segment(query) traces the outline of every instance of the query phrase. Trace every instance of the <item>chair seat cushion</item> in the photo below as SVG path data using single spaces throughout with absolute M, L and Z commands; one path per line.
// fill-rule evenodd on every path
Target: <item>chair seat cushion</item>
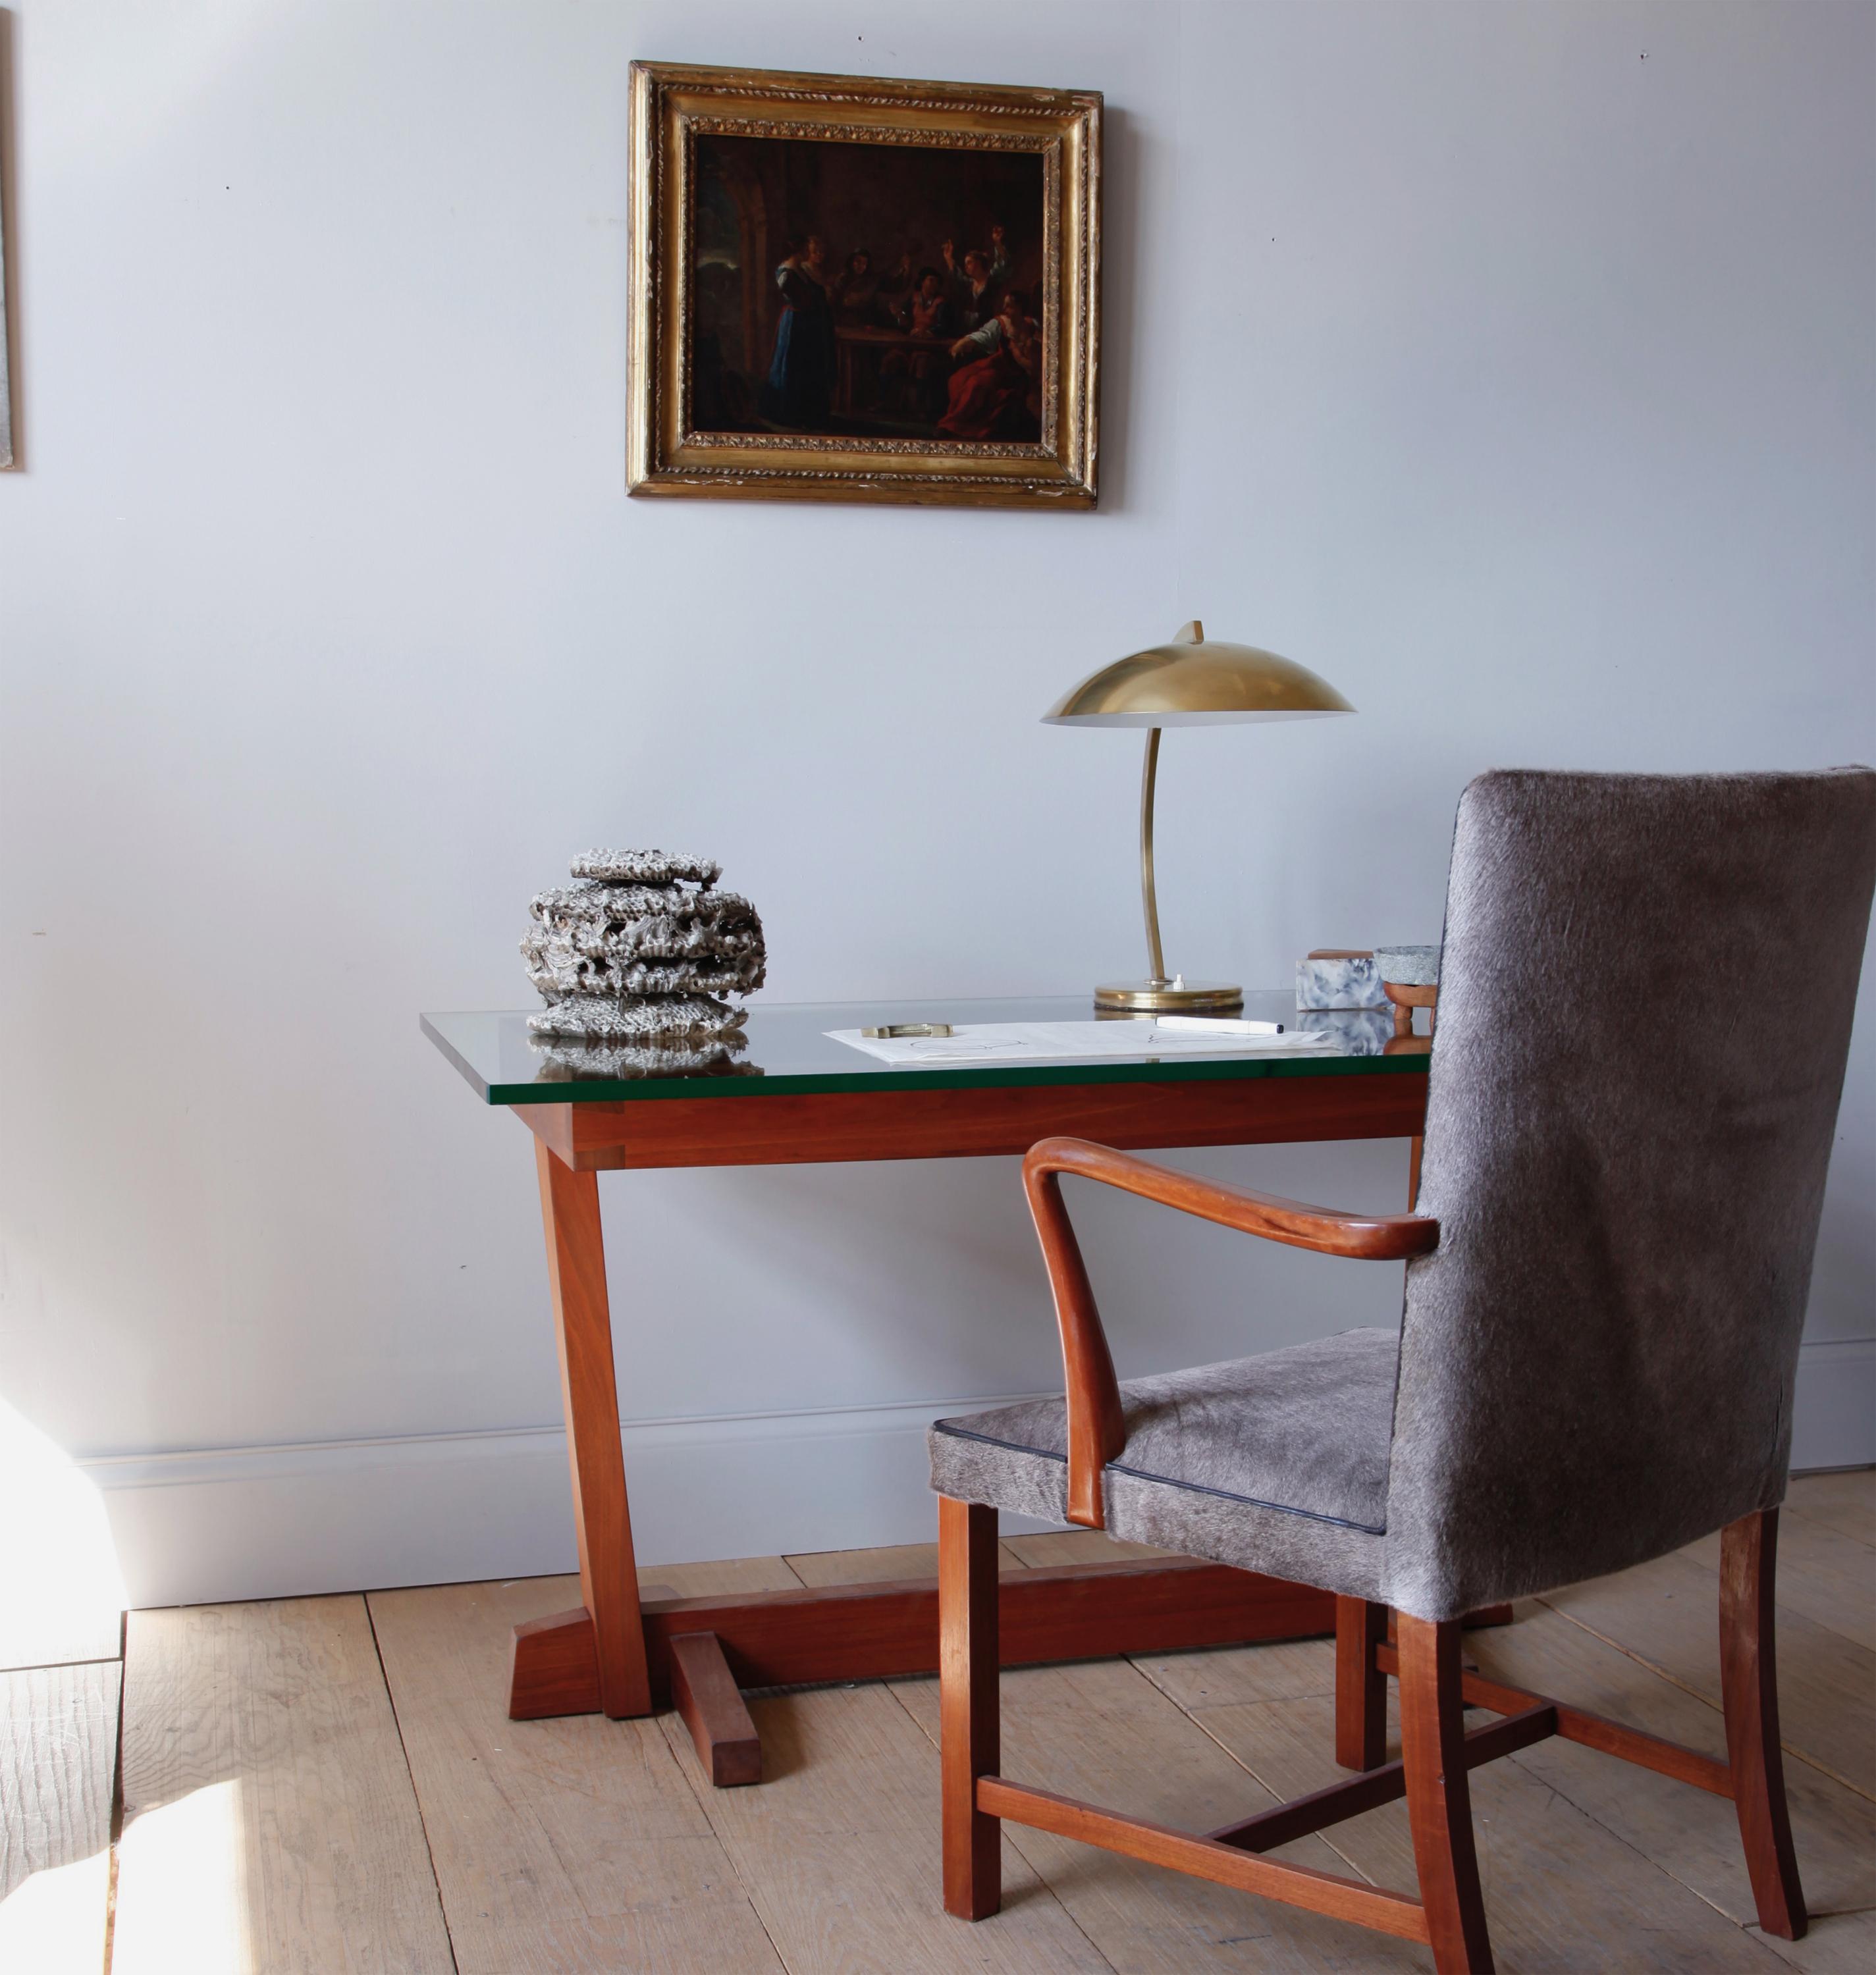
M 1104 1475 L 1107 1526 L 1112 1534 L 1366 1596 L 1380 1581 L 1399 1339 L 1392 1331 L 1360 1329 L 1259 1356 L 1129 1382 L 1120 1387 L 1128 1437 Z M 1066 1476 L 1066 1402 L 1050 1398 L 936 1422 L 930 1436 L 933 1488 L 941 1494 L 1058 1521 L 1064 1519 Z

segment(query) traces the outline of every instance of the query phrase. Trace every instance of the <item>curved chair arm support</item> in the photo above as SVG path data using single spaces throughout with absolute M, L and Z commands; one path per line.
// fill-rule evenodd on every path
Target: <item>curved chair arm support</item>
M 1438 1244 L 1438 1223 L 1419 1214 L 1367 1217 L 1212 1182 L 1088 1141 L 1059 1136 L 1038 1142 L 1025 1158 L 1024 1181 L 1055 1297 L 1065 1364 L 1068 1462 L 1067 1513 L 1068 1520 L 1091 1528 L 1104 1527 L 1101 1471 L 1124 1447 L 1126 1429 L 1116 1375 L 1084 1260 L 1058 1188 L 1064 1172 L 1107 1184 L 1230 1227 L 1304 1248 L 1357 1259 L 1400 1260 L 1427 1253 Z
M 1068 1172 L 1109 1185 L 1239 1231 L 1315 1251 L 1357 1259 L 1388 1260 L 1407 1259 L 1430 1252 L 1438 1244 L 1438 1221 L 1419 1214 L 1367 1215 L 1314 1205 L 1215 1182 L 1088 1141 L 1058 1136 L 1038 1142 L 1025 1158 L 1025 1175 Z

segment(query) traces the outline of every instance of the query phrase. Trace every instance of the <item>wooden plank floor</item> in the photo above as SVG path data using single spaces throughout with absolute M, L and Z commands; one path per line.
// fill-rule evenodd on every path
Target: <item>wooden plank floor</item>
M 104 1967 L 110 1898 L 113 1806 L 121 1667 L 114 1661 L 0 1672 L 0 1971 L 100 1970 Z
M 1426 1970 L 1426 1950 L 1007 1825 L 1005 1912 L 975 1928 L 946 1918 L 937 1902 L 936 1687 L 919 1679 L 752 1696 L 771 1779 L 756 1789 L 712 1791 L 676 1720 L 508 1722 L 502 1708 L 509 1626 L 578 1599 L 573 1579 L 535 1579 L 131 1615 L 124 1658 L 0 1672 L 0 1969 L 9 1975 L 266 1975 L 304 1970 L 448 1975 L 1212 1975 L 1212 1970 Z M 1730 1805 L 1561 1740 L 1543 1743 L 1474 1774 L 1482 1868 L 1499 1967 L 1509 1975 L 1631 1970 L 1863 1975 L 1876 1968 L 1876 1470 L 1797 1480 L 1780 1534 L 1780 1677 L 1793 1825 L 1814 1926 L 1801 1944 L 1769 1940 L 1757 1928 Z M 1005 1751 L 1012 1775 L 1189 1828 L 1203 1828 L 1331 1780 L 1331 1651 L 1312 1641 L 1027 1670 L 1005 1676 Z M 1470 1635 L 1484 1671 L 1720 1754 L 1713 1543 L 1520 1608 L 1512 1627 Z M 930 1570 L 930 1546 L 650 1569 L 643 1587 L 666 1596 L 894 1578 Z M 1280 1855 L 1410 1890 L 1405 1808 L 1395 1804 L 1286 1848 Z M 1002 1566 L 1015 1572 L 1112 1552 L 1104 1537 L 1075 1532 L 1007 1539 Z

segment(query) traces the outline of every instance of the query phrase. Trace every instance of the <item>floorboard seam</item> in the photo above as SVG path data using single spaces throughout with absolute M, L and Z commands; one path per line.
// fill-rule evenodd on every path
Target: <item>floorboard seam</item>
M 739 1857 L 711 1817 L 705 1790 L 716 1786 L 705 1783 L 703 1787 L 665 1731 L 663 1716 L 655 1714 L 650 1718 L 651 1725 L 691 1796 L 721 1856 L 735 1878 L 753 1919 L 770 1947 L 778 1967 L 786 1975 L 800 1975 L 769 1927 L 757 1898 L 745 1874 Z
M 1848 1533 L 1835 1526 L 1828 1517 L 1819 1516 L 1797 1504 L 1789 1497 L 1780 1509 L 1782 1513 L 1789 1514 L 1805 1522 L 1809 1528 L 1827 1534 L 1835 1540 L 1856 1544 L 1861 1549 L 1876 1554 L 1876 1538 L 1856 1536 Z
M 123 1774 L 124 1732 L 128 1694 L 127 1611 L 120 1618 L 119 1662 L 120 1669 L 113 1762 L 112 1793 L 107 1878 L 104 1940 L 101 1975 L 111 1975 L 114 1953 L 120 1848 L 124 1816 Z
M 123 1655 L 120 1651 L 114 1655 L 103 1655 L 77 1658 L 57 1658 L 48 1661 L 24 1663 L 0 1667 L 0 1674 L 54 1671 L 68 1668 L 100 1664 L 122 1664 Z
M 1564 1802 L 1638 1859 L 1687 1891 L 1723 1919 L 1744 1934 L 1756 1932 L 1756 1923 L 1743 1921 L 1727 1911 L 1715 1898 L 1630 1840 L 1553 1780 L 1539 1774 L 1515 1753 L 1504 1759 L 1554 1796 Z M 1768 1947 L 1776 1961 L 1784 1959 Z
M 1661 1664 L 1650 1659 L 1617 1638 L 1600 1631 L 1568 1612 L 1542 1599 L 1535 1601 L 1674 1687 L 1723 1716 L 1723 1710 L 1707 1695 Z M 1780 1747 L 1785 1755 L 1827 1776 L 1866 1802 L 1876 1802 L 1876 1794 L 1843 1774 L 1807 1750 L 1781 1737 Z
M 1288 1801 L 1274 1786 L 1213 1732 L 1200 1718 L 1147 1676 L 1149 1681 L 1172 1704 L 1272 1798 L 1271 1809 L 1280 1808 Z M 1335 1827 L 1330 1826 L 1308 1835 L 1316 1837 L 1355 1877 L 1371 1886 L 1381 1885 L 1351 1857 L 1342 1851 L 1329 1834 Z M 1265 1707 L 1283 1704 L 1263 1701 L 1241 1704 L 1220 1704 Z
M 390 1681 L 377 1631 L 370 1594 L 361 1594 L 370 1637 L 400 1746 L 400 1749 L 424 1839 L 426 1861 L 432 1874 L 433 1887 L 453 1970 L 460 1970 L 448 1907 L 443 1896 L 422 1795 L 417 1786 L 393 1690 Z
M 1062 1914 L 1065 1920 L 1084 1940 L 1100 1963 L 1115 1975 L 1121 1975 L 1117 1964 L 1107 1956 L 1061 1898 L 1040 1867 L 1025 1852 L 1005 1822 L 1005 1827 L 1009 1842 L 1035 1875 L 1039 1885 Z M 882 1684 L 935 1753 L 942 1755 L 941 1747 L 897 1691 L 898 1682 L 887 1681 Z

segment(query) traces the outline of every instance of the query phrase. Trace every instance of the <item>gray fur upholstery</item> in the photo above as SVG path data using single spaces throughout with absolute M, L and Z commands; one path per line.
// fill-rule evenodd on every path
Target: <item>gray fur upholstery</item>
M 1783 1497 L 1795 1362 L 1876 869 L 1876 775 L 1863 771 L 1674 777 L 1506 773 L 1480 777 L 1462 798 L 1453 858 L 1420 1207 L 1442 1225 L 1439 1248 L 1409 1266 L 1390 1495 L 1388 1601 L 1429 1618 L 1615 1569 L 1657 1556 Z
M 1409 1265 L 1390 1446 L 1377 1398 L 1392 1375 L 1393 1339 L 1368 1332 L 1124 1386 L 1129 1439 L 1104 1479 L 1114 1533 L 1385 1602 L 1430 1620 L 1646 1561 L 1783 1497 L 1798 1343 L 1876 869 L 1876 774 L 1845 771 L 1674 777 L 1506 771 L 1481 776 L 1461 799 L 1451 868 L 1420 1208 L 1441 1223 L 1440 1247 Z M 931 1436 L 933 1486 L 942 1493 L 1060 1520 L 1065 1494 L 1060 1402 L 938 1423 Z
M 1128 1436 L 1124 1452 L 1104 1474 L 1107 1526 L 1117 1537 L 1180 1549 L 1371 1596 L 1381 1563 L 1397 1345 L 1392 1332 L 1362 1329 L 1248 1359 L 1130 1382 L 1121 1387 Z M 1066 1469 L 1065 1405 L 1052 1398 L 936 1425 L 930 1436 L 933 1487 L 1049 1520 L 1064 1520 Z

